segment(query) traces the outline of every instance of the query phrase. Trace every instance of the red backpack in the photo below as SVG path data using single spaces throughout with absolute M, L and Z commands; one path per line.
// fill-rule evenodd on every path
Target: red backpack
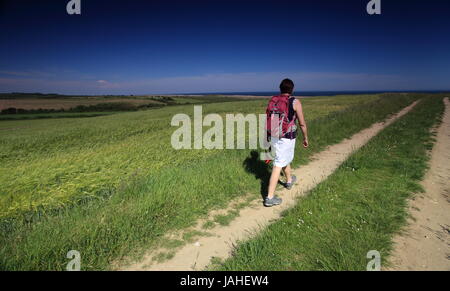
M 271 137 L 282 138 L 295 139 L 297 135 L 296 117 L 294 112 L 293 103 L 296 97 L 288 96 L 284 96 L 280 95 L 278 96 L 273 96 L 270 100 L 266 110 L 266 116 L 267 114 L 266 123 L 267 135 L 268 139 Z

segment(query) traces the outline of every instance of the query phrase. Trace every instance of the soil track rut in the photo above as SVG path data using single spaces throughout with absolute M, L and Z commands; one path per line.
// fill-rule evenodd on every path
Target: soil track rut
M 330 175 L 356 150 L 360 148 L 383 129 L 400 117 L 409 112 L 418 102 L 418 100 L 382 122 L 376 123 L 338 144 L 333 145 L 321 152 L 314 155 L 311 162 L 306 165 L 292 171 L 300 179 L 290 191 L 285 190 L 277 191 L 277 195 L 283 198 L 283 204 L 277 207 L 265 208 L 260 199 L 252 201 L 249 206 L 240 210 L 239 216 L 226 226 L 217 226 L 208 232 L 212 233 L 212 236 L 201 237 L 194 243 L 187 244 L 178 249 L 172 258 L 163 262 L 154 262 L 154 256 L 161 250 L 154 250 L 150 252 L 140 262 L 118 268 L 125 270 L 201 270 L 207 267 L 213 257 L 224 259 L 228 257 L 237 241 L 248 239 L 271 222 L 278 219 L 283 211 L 294 206 L 298 197 L 303 196 L 310 190 Z M 202 223 L 197 223 L 199 231 Z
M 430 168 L 421 184 L 426 192 L 413 198 L 410 202 L 410 212 L 414 220 L 410 222 L 406 229 L 406 235 L 399 235 L 394 239 L 395 245 L 391 261 L 394 266 L 389 270 L 445 270 L 450 271 L 450 159 L 450 102 L 448 97 L 444 99 L 446 109 L 441 124 L 437 130 L 436 142 L 431 153 Z

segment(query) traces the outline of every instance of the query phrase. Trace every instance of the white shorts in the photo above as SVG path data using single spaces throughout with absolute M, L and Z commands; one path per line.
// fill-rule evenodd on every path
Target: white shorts
M 273 162 L 274 166 L 279 167 L 284 167 L 290 164 L 292 161 L 294 157 L 295 147 L 295 139 L 291 139 L 281 138 L 282 139 L 275 138 L 271 138 L 271 139 L 272 154 L 274 154 L 274 158 Z

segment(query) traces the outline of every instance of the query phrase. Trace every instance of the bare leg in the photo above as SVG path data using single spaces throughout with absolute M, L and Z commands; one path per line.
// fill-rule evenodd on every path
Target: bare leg
M 292 181 L 291 172 L 291 168 L 290 164 L 288 165 L 287 166 L 283 168 L 284 173 L 286 177 L 286 183 L 291 183 Z
M 274 166 L 272 171 L 269 183 L 268 192 L 268 196 L 266 196 L 270 199 L 274 197 L 274 193 L 279 180 L 280 174 L 282 169 L 283 168 Z

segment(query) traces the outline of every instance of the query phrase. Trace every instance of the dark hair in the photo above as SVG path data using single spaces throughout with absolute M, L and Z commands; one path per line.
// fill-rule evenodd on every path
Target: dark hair
M 288 79 L 284 79 L 281 83 L 280 86 L 280 90 L 282 94 L 285 93 L 292 94 L 294 88 L 294 84 L 292 80 Z

